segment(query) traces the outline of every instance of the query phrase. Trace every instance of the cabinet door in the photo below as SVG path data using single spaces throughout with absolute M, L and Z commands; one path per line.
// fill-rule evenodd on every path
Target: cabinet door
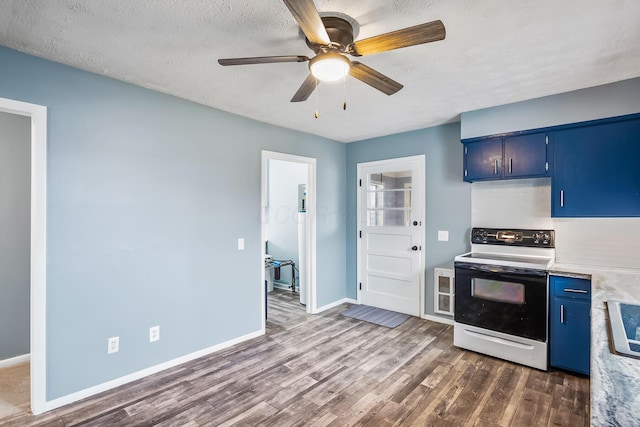
M 504 142 L 504 178 L 538 177 L 549 176 L 547 161 L 547 145 L 546 132 L 538 133 L 506 138 Z
M 503 147 L 501 138 L 493 139 L 464 144 L 465 154 L 465 167 L 464 180 L 469 181 L 484 180 L 501 179 L 503 167 Z
M 552 133 L 554 156 L 552 186 L 552 217 L 607 217 L 640 216 L 640 168 L 638 164 L 640 157 L 640 119 L 623 121 L 557 131 Z
M 590 374 L 590 301 L 581 299 L 559 298 L 552 298 L 550 306 L 550 366 L 566 369 L 585 374 Z

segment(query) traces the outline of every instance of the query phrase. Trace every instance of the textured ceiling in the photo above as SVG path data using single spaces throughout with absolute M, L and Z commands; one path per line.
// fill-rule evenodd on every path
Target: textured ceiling
M 294 19 L 282 1 L 194 0 L 0 0 L 0 44 L 14 49 L 180 97 L 271 124 L 348 142 L 432 126 L 457 120 L 460 113 L 640 76 L 640 1 L 636 0 L 365 0 L 315 0 L 319 12 L 341 12 L 354 18 L 360 26 L 358 39 L 439 19 L 443 21 L 447 31 L 446 40 L 358 58 L 361 62 L 403 84 L 405 88 L 390 97 L 350 77 L 346 80 L 347 111 L 342 109 L 345 88 L 343 83 L 322 83 L 306 103 L 288 102 L 309 73 L 306 62 L 223 67 L 216 62 L 218 58 L 277 55 L 314 55 L 306 45 Z M 320 117 L 314 119 L 316 104 Z

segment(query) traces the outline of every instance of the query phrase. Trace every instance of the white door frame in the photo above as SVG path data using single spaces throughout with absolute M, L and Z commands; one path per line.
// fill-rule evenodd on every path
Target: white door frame
M 30 270 L 30 366 L 31 410 L 35 415 L 46 411 L 46 258 L 46 192 L 47 140 L 47 110 L 45 106 L 16 101 L 0 97 L 0 111 L 13 114 L 31 117 L 31 181 Z
M 306 306 L 307 313 L 313 314 L 318 313 L 316 289 L 316 188 L 316 159 L 307 157 L 277 152 L 263 150 L 261 164 L 261 242 L 265 241 L 265 232 L 266 212 L 268 200 L 267 188 L 268 182 L 268 160 L 279 160 L 305 164 L 308 166 L 306 210 L 307 219 L 306 224 L 307 237 L 306 266 L 306 277 L 301 278 L 301 283 L 308 283 L 308 288 Z M 262 268 L 262 279 L 261 284 L 262 302 L 266 297 L 266 292 L 264 284 L 264 268 Z M 266 329 L 265 308 L 262 303 L 262 327 L 263 331 Z M 266 249 L 262 243 L 260 266 L 264 263 Z
M 424 318 L 426 311 L 425 293 L 426 279 L 425 273 L 426 253 L 426 242 L 425 238 L 426 220 L 426 196 L 423 194 L 421 199 L 423 204 L 421 207 L 420 220 L 422 224 L 420 231 L 420 238 L 422 249 L 420 253 L 419 295 L 420 302 L 419 309 L 420 318 Z M 420 162 L 421 171 L 420 176 L 415 178 L 421 181 L 422 191 L 426 192 L 426 159 L 425 155 L 407 156 L 406 157 L 359 163 L 357 165 L 357 180 L 363 179 L 361 171 L 363 167 L 383 165 L 416 160 Z M 362 239 L 356 236 L 357 242 L 357 251 L 356 255 L 357 263 L 356 290 L 357 288 L 357 303 L 361 305 L 361 290 L 358 284 L 362 283 L 362 262 L 361 258 L 362 252 Z M 359 234 L 362 229 L 362 217 L 361 213 L 362 203 L 362 191 L 361 187 L 357 185 L 357 223 L 356 232 Z

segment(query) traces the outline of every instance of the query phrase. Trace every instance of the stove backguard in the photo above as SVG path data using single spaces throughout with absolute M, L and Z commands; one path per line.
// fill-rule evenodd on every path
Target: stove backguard
M 551 248 L 555 248 L 555 230 L 511 229 L 481 228 L 472 228 L 471 239 L 471 244 L 483 244 L 528 247 Z

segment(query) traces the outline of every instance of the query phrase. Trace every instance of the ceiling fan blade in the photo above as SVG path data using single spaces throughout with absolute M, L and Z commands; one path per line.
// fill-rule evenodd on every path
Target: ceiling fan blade
M 314 0 L 283 0 L 307 38 L 311 42 L 315 44 L 327 45 L 331 42 L 320 16 L 313 1 Z
M 315 77 L 310 73 L 301 86 L 291 99 L 291 102 L 297 102 L 306 101 L 311 94 L 315 89 L 317 85 L 317 81 Z
M 305 56 L 299 55 L 290 55 L 286 56 L 277 56 L 255 57 L 238 58 L 218 59 L 218 63 L 224 66 L 239 65 L 260 64 L 273 63 L 296 62 L 304 62 L 309 60 L 309 58 Z
M 426 43 L 443 40 L 447 34 L 442 21 L 438 20 L 387 33 L 357 41 L 350 45 L 349 49 L 351 54 L 355 56 L 362 56 Z
M 395 81 L 373 69 L 363 64 L 356 61 L 352 61 L 349 73 L 351 76 L 359 80 L 388 95 L 392 95 L 402 89 L 403 85 Z

